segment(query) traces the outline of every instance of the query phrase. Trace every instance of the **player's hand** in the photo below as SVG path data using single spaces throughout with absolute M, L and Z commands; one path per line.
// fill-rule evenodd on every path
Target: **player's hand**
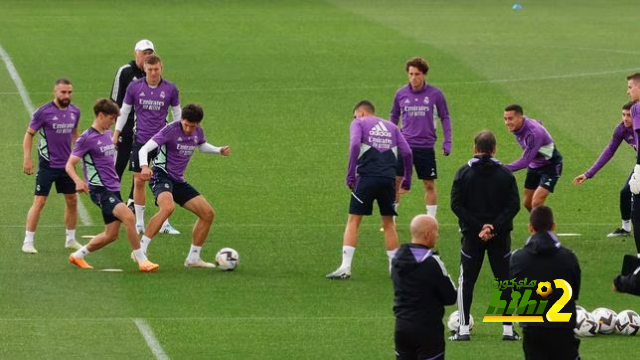
M 581 185 L 588 180 L 588 179 L 585 174 L 580 174 L 582 175 L 579 175 L 573 179 L 573 184 L 577 186 L 579 186 Z
M 32 175 L 34 173 L 34 169 L 32 160 L 29 158 L 30 159 L 25 159 L 23 162 L 23 170 L 24 174 L 28 175 Z
M 117 147 L 119 142 L 118 140 L 118 136 L 115 134 L 113 134 L 111 139 L 113 144 Z
M 147 181 L 149 181 L 153 173 L 152 169 L 148 166 L 146 166 L 146 165 L 142 167 L 141 172 L 141 176 L 142 180 Z
M 410 190 L 409 188 L 401 187 L 400 188 L 398 192 L 401 195 L 408 193 Z
M 631 178 L 628 183 L 630 187 L 630 191 L 634 194 L 636 195 L 640 194 L 640 165 L 635 165 L 634 169 L 634 173 L 632 174 Z
M 77 181 L 75 182 L 76 188 L 76 192 L 81 193 L 88 193 L 89 191 L 88 185 L 83 181 Z
M 446 140 L 443 144 L 442 148 L 443 150 L 443 155 L 445 156 L 449 156 L 451 152 L 451 142 L 446 142 Z
M 231 151 L 229 146 L 222 146 L 220 154 L 223 156 L 229 156 Z
M 478 235 L 478 236 L 481 240 L 486 242 L 487 241 L 494 237 L 495 235 L 493 232 L 494 228 L 493 225 L 489 224 L 484 224 L 482 229 Z

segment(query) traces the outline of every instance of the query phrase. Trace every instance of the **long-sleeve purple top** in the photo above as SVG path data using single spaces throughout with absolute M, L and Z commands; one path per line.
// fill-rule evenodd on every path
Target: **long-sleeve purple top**
M 186 182 L 184 175 L 187 166 L 194 152 L 198 147 L 207 142 L 203 130 L 199 125 L 191 135 L 187 135 L 184 131 L 180 120 L 168 124 L 151 139 L 159 145 L 158 155 L 154 163 L 154 167 L 163 170 L 173 180 L 179 182 Z
M 413 159 L 410 147 L 396 125 L 378 117 L 368 116 L 352 120 L 350 128 L 350 154 L 346 179 L 347 186 L 351 187 L 355 185 L 357 176 L 385 177 L 395 179 L 396 175 L 396 166 L 399 150 L 403 158 L 405 173 L 402 184 L 403 188 L 409 189 L 411 184 Z
M 401 119 L 402 133 L 410 147 L 415 148 L 434 148 L 435 143 L 437 138 L 435 116 L 437 115 L 441 120 L 444 137 L 444 141 L 442 145 L 443 151 L 447 154 L 451 152 L 452 138 L 451 122 L 445 97 L 439 89 L 429 84 L 425 83 L 421 89 L 417 90 L 413 90 L 410 84 L 401 88 L 396 92 L 390 116 L 390 121 L 398 126 Z
M 636 137 L 636 152 L 640 151 L 640 137 L 638 133 L 640 130 L 640 102 L 636 102 L 631 108 L 632 125 L 634 133 L 636 134 L 635 139 Z M 636 160 L 636 164 L 640 164 L 640 153 L 637 153 Z
M 548 132 L 543 126 L 539 120 L 531 119 L 524 116 L 523 124 L 521 128 L 513 134 L 524 151 L 521 158 L 505 166 L 512 172 L 528 167 L 534 169 L 536 169 L 547 165 L 556 164 L 562 161 L 562 157 L 556 147 L 554 141 Z
M 620 144 L 624 141 L 635 149 L 636 147 L 636 141 L 632 127 L 625 127 L 623 122 L 620 122 L 615 128 L 612 137 L 610 141 L 594 164 L 584 173 L 587 178 L 592 178 L 613 156 L 616 152 Z

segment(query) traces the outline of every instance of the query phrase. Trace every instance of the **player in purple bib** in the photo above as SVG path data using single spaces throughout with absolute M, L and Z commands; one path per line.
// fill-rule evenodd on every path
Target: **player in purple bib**
M 64 170 L 65 164 L 71 152 L 72 147 L 78 137 L 78 125 L 80 117 L 80 111 L 75 105 L 71 104 L 72 92 L 72 83 L 67 79 L 60 79 L 55 82 L 54 89 L 54 100 L 45 104 L 36 110 L 29 124 L 23 140 L 23 172 L 28 175 L 33 175 L 34 169 L 31 155 L 34 136 L 38 133 L 41 136 L 37 145 L 39 162 L 36 178 L 35 195 L 33 203 L 27 215 L 25 236 L 22 248 L 23 253 L 34 254 L 38 252 L 34 245 L 35 235 L 41 212 L 44 207 L 52 186 L 55 182 L 57 192 L 65 195 L 65 209 L 64 216 L 66 228 L 65 248 L 76 249 L 82 247 L 75 239 L 75 230 L 77 222 L 77 197 L 74 183 Z
M 435 183 L 437 176 L 436 158 L 434 149 L 437 137 L 435 115 L 440 118 L 444 140 L 442 144 L 442 150 L 445 157 L 451 153 L 452 139 L 451 122 L 445 96 L 439 89 L 429 84 L 425 80 L 429 70 L 428 64 L 423 58 L 415 57 L 408 60 L 405 67 L 409 80 L 409 84 L 401 88 L 396 92 L 389 120 L 402 128 L 401 132 L 412 150 L 413 161 L 418 177 L 424 184 L 426 213 L 435 217 L 437 212 L 437 194 Z M 402 158 L 400 158 L 397 169 L 397 182 L 398 188 L 403 175 L 403 169 Z M 399 193 L 396 200 L 396 208 L 400 200 Z
M 120 181 L 115 168 L 116 146 L 112 141 L 110 128 L 114 123 L 119 113 L 119 109 L 116 103 L 110 99 L 98 99 L 93 108 L 96 117 L 91 127 L 84 132 L 77 141 L 76 145 L 65 166 L 67 172 L 74 182 L 76 190 L 80 192 L 89 193 L 93 202 L 101 209 L 105 225 L 104 231 L 91 239 L 89 243 L 70 255 L 69 261 L 80 268 L 85 269 L 93 268 L 84 260 L 87 255 L 100 249 L 117 239 L 121 222 L 125 225 L 127 237 L 133 250 L 134 259 L 138 264 L 140 271 L 147 272 L 156 271 L 158 266 L 147 259 L 146 255 L 142 250 L 136 233 L 134 216 L 120 198 Z M 77 175 L 75 167 L 82 160 L 85 182 Z
M 378 203 L 384 231 L 385 245 L 390 264 L 398 248 L 397 232 L 393 220 L 393 216 L 397 215 L 393 205 L 396 196 L 395 183 L 397 158 L 401 154 L 404 159 L 405 174 L 400 186 L 403 193 L 409 191 L 411 183 L 412 169 L 412 155 L 409 146 L 396 125 L 375 116 L 375 109 L 373 104 L 366 100 L 358 102 L 354 109 L 354 119 L 351 124 L 350 131 L 350 144 L 349 161 L 346 179 L 346 185 L 351 191 L 351 199 L 347 223 L 343 238 L 343 244 L 342 263 L 338 269 L 326 276 L 330 279 L 348 279 L 351 275 L 351 264 L 358 241 L 358 232 L 363 216 L 372 214 L 374 200 Z
M 517 160 L 507 165 L 506 168 L 513 172 L 527 168 L 527 175 L 524 187 L 524 199 L 523 204 L 530 213 L 532 208 L 544 205 L 545 201 L 549 194 L 553 192 L 556 184 L 561 175 L 563 162 L 562 157 L 555 144 L 553 139 L 540 121 L 525 117 L 521 105 L 513 104 L 506 107 L 504 111 L 504 121 L 509 131 L 513 133 L 520 146 L 524 150 L 522 156 Z
M 627 142 L 635 151 L 636 143 L 631 118 L 631 108 L 634 102 L 628 102 L 622 106 L 622 120 L 615 128 L 612 137 L 610 141 L 594 164 L 584 173 L 577 176 L 573 181 L 574 184 L 579 186 L 596 175 L 596 174 L 614 155 L 622 142 Z M 631 200 L 632 196 L 628 182 L 631 176 L 630 174 L 620 192 L 620 211 L 622 222 L 621 227 L 608 234 L 607 237 L 629 236 L 631 233 Z
M 640 258 L 640 199 L 640 140 L 640 73 L 636 73 L 627 77 L 627 92 L 630 99 L 634 104 L 631 108 L 632 127 L 634 132 L 636 143 L 636 163 L 633 172 L 629 181 L 630 190 L 632 194 L 632 204 L 631 219 L 634 231 L 634 238 L 638 257 Z
M 134 141 L 132 146 L 130 171 L 133 171 L 134 185 L 134 206 L 136 218 L 136 227 L 139 234 L 144 233 L 144 213 L 146 200 L 145 187 L 145 182 L 140 175 L 141 168 L 138 162 L 139 156 L 138 151 L 146 142 L 166 125 L 169 108 L 171 109 L 173 120 L 181 119 L 181 112 L 178 89 L 174 84 L 162 78 L 162 61 L 159 56 L 152 54 L 144 58 L 144 65 L 145 77 L 134 81 L 127 87 L 120 115 L 116 123 L 112 141 L 117 144 L 120 133 L 126 123 L 129 114 L 132 109 L 135 113 Z M 167 223 L 163 224 L 167 233 L 180 234 Z M 154 152 L 149 155 L 152 161 L 158 153 Z
M 206 153 L 230 156 L 230 150 L 229 146 L 217 147 L 209 144 L 200 125 L 204 115 L 202 107 L 195 104 L 188 104 L 182 110 L 182 119 L 169 124 L 151 138 L 139 151 L 139 163 L 142 169 L 141 176 L 145 181 L 150 180 L 150 186 L 155 196 L 159 210 L 150 220 L 141 241 L 142 248 L 145 252 L 153 238 L 159 231 L 162 223 L 173 213 L 176 203 L 196 215 L 197 219 L 192 231 L 192 244 L 184 264 L 185 267 L 195 267 L 214 268 L 215 264 L 203 261 L 200 256 L 203 245 L 210 230 L 215 214 L 214 209 L 200 193 L 188 183 L 184 177 L 185 170 L 195 150 Z M 160 149 L 151 169 L 148 164 L 148 154 L 155 149 Z

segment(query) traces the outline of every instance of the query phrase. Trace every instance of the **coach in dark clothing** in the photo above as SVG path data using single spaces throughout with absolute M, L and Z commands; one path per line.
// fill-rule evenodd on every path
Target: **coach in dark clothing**
M 432 250 L 436 243 L 438 236 L 438 223 L 431 215 L 418 215 L 412 220 L 410 229 L 413 242 L 401 246 L 392 262 L 391 277 L 393 281 L 395 297 L 394 302 L 394 311 L 396 319 L 395 332 L 395 345 L 397 359 L 444 359 L 445 347 L 443 318 L 444 314 L 444 306 L 455 303 L 456 297 L 456 289 L 443 264 L 438 255 Z
M 520 209 L 519 195 L 515 177 L 499 161 L 493 158 L 496 152 L 496 138 L 489 130 L 483 130 L 477 134 L 474 140 L 474 157 L 456 173 L 451 192 L 451 208 L 458 218 L 462 235 L 461 246 L 461 271 L 459 279 L 458 298 L 458 307 L 460 315 L 460 325 L 458 331 L 449 339 L 456 341 L 470 341 L 469 328 L 470 311 L 473 295 L 473 290 L 483 263 L 485 252 L 487 252 L 494 276 L 503 281 L 508 279 L 509 260 L 511 248 L 511 240 L 510 233 L 513 227 L 512 221 Z M 512 323 L 503 323 L 503 340 L 519 340 L 519 335 L 513 331 Z M 502 299 L 510 301 L 510 287 L 502 295 Z
M 548 322 L 546 315 L 542 317 L 546 322 L 529 322 L 521 323 L 523 330 L 523 346 L 525 359 L 559 359 L 579 359 L 579 340 L 575 338 L 573 331 L 576 323 L 576 309 L 575 302 L 579 296 L 581 280 L 581 272 L 577 257 L 572 251 L 562 246 L 553 232 L 555 225 L 551 208 L 544 206 L 533 208 L 530 217 L 529 231 L 533 234 L 526 242 L 524 248 L 514 251 L 511 257 L 510 268 L 510 277 L 518 281 L 526 279 L 553 283 L 557 279 L 565 280 L 572 288 L 572 297 L 560 311 L 560 313 L 571 313 L 570 322 Z M 555 304 L 565 292 L 556 285 L 550 294 L 545 300 L 550 304 Z M 552 305 L 548 305 L 547 312 Z

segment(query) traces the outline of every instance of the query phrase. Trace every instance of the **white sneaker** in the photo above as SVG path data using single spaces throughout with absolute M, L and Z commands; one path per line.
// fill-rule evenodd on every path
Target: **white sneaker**
M 143 235 L 145 230 L 143 225 L 136 224 L 136 226 L 135 224 L 136 231 L 139 235 Z
M 340 267 L 335 271 L 327 275 L 326 276 L 327 279 L 349 279 L 351 275 L 351 271 L 350 267 L 346 267 L 344 268 Z
M 179 235 L 180 233 L 180 231 L 179 231 L 173 227 L 170 223 L 166 223 L 160 230 L 161 233 L 173 235 Z
M 79 250 L 81 247 L 82 249 L 82 244 L 79 243 L 75 240 L 71 240 L 73 241 L 67 241 L 65 244 L 65 248 L 75 250 Z
M 34 243 L 27 243 L 22 245 L 22 252 L 29 254 L 37 254 L 38 252 L 35 248 L 33 244 Z
M 206 262 L 201 259 L 199 259 L 193 262 L 191 262 L 187 259 L 186 261 L 185 259 L 184 266 L 186 267 L 190 267 L 209 268 L 214 268 L 217 266 L 213 263 Z

